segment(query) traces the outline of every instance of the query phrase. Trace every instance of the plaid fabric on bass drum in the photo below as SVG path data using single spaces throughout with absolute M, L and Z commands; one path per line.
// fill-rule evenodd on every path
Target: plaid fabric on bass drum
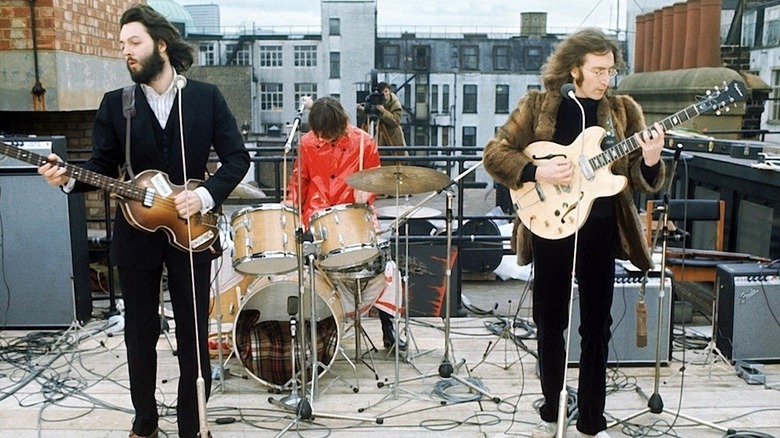
M 261 313 L 255 309 L 246 309 L 239 315 L 236 328 L 236 342 L 239 358 L 246 369 L 251 373 L 262 380 L 274 385 L 284 385 L 292 378 L 290 321 L 258 321 Z M 327 366 L 333 360 L 338 342 L 338 330 L 334 316 L 330 316 L 317 323 L 317 358 L 319 362 Z M 308 340 L 310 336 L 310 323 L 306 320 L 304 334 Z M 307 367 L 310 367 L 311 359 L 307 353 Z M 320 366 L 320 373 L 324 367 Z

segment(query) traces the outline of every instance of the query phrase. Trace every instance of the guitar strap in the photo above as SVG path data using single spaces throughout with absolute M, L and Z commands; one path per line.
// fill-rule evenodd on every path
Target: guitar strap
M 132 169 L 130 157 L 131 137 L 131 119 L 136 114 L 135 101 L 135 84 L 123 88 L 122 96 L 123 114 L 126 119 L 125 151 L 125 163 L 123 171 L 129 175 L 130 179 L 134 179 L 135 175 Z

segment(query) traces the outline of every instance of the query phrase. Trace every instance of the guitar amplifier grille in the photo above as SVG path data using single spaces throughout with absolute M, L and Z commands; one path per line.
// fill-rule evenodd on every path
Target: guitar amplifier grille
M 780 361 L 780 336 L 776 336 L 780 329 L 780 279 L 777 268 L 769 269 L 755 263 L 717 265 L 716 284 L 718 293 L 717 328 L 717 346 L 726 357 L 733 360 L 747 360 L 772 362 Z
M 647 311 L 647 346 L 639 348 L 636 344 L 636 308 L 642 279 L 640 275 L 623 271 L 622 267 L 616 274 L 611 312 L 612 318 L 612 338 L 610 342 L 608 360 L 610 364 L 634 365 L 644 365 L 655 364 L 658 314 L 660 297 L 660 273 L 654 271 L 645 286 L 645 300 Z M 672 291 L 673 278 L 671 273 L 667 273 L 664 287 L 661 334 L 661 363 L 668 364 L 670 357 L 670 331 Z M 569 364 L 578 364 L 581 350 L 580 343 L 581 339 L 577 329 L 580 323 L 578 290 L 575 286 L 572 320 L 573 329 L 570 341 Z

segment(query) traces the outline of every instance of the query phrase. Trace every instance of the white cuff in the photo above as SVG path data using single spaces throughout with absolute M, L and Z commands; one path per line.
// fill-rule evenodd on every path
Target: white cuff
M 201 186 L 194 189 L 194 193 L 200 198 L 201 204 L 201 214 L 204 214 L 214 208 L 215 204 L 214 200 L 209 191 Z

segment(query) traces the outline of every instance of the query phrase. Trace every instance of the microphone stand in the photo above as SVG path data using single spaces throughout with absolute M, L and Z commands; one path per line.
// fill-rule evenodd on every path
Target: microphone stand
M 675 147 L 675 151 L 672 168 L 668 180 L 668 184 L 662 197 L 662 205 L 657 208 L 661 210 L 662 215 L 660 219 L 662 224 L 661 233 L 662 242 L 661 253 L 661 266 L 658 307 L 656 338 L 656 349 L 654 379 L 654 392 L 647 400 L 647 407 L 622 419 L 616 420 L 606 425 L 608 429 L 618 424 L 624 423 L 648 412 L 655 414 L 665 413 L 697 423 L 726 433 L 730 435 L 737 434 L 736 430 L 731 429 L 684 414 L 678 411 L 674 411 L 664 408 L 663 400 L 659 392 L 660 370 L 661 340 L 666 277 L 667 255 L 667 249 L 669 233 L 669 210 L 670 188 L 676 176 L 676 172 L 683 146 L 679 142 Z M 646 397 L 638 387 L 637 389 L 641 396 Z M 657 231 L 652 243 L 657 242 Z M 652 214 L 652 211 L 645 214 Z
M 568 373 L 568 365 L 570 354 L 570 348 L 572 327 L 573 307 L 579 237 L 579 227 L 574 234 L 574 241 L 572 255 L 572 264 L 568 310 L 568 318 L 565 343 L 564 373 L 561 390 L 559 394 L 559 405 L 558 410 L 556 438 L 565 438 L 565 432 L 567 415 L 568 393 L 566 382 Z M 565 83 L 561 89 L 561 94 L 575 102 L 581 111 L 581 136 L 582 143 L 578 162 L 580 162 L 584 156 L 585 144 L 585 137 L 583 134 L 586 128 L 585 113 L 584 108 L 575 95 L 575 86 L 571 83 Z M 582 178 L 578 178 L 577 192 L 582 193 Z M 579 223 L 580 208 L 576 208 L 575 219 L 575 223 Z
M 305 327 L 303 294 L 305 294 L 304 263 L 304 255 L 308 260 L 310 283 L 310 306 L 312 316 L 310 321 L 312 370 L 312 399 L 317 396 L 317 361 L 315 285 L 315 266 L 314 261 L 319 243 L 305 240 L 305 232 L 302 218 L 303 210 L 303 199 L 301 195 L 302 173 L 302 144 L 298 141 L 297 203 L 298 215 L 294 215 L 297 221 L 296 228 L 296 248 L 298 275 L 298 284 L 297 309 L 298 321 L 301 327 Z M 305 336 L 297 336 L 297 343 L 295 329 L 291 326 L 293 338 L 293 348 L 298 344 L 299 363 L 301 380 L 300 385 L 296 386 L 297 381 L 295 365 L 295 351 L 291 352 L 293 389 L 290 395 L 279 400 L 269 397 L 268 402 L 296 413 L 295 418 L 275 436 L 279 437 L 283 435 L 302 420 L 312 421 L 315 417 L 350 420 L 361 422 L 373 421 L 380 425 L 384 421 L 379 419 L 330 414 L 313 411 L 312 404 L 307 398 L 307 394 L 306 345 Z M 302 97 L 299 111 L 294 122 L 285 147 L 285 155 L 300 124 L 300 118 L 309 101 Z M 291 324 L 293 321 L 292 310 L 293 300 L 288 300 L 288 311 L 291 315 Z
M 205 381 L 201 364 L 201 334 L 199 330 L 200 323 L 199 321 L 194 272 L 195 274 L 192 244 L 191 216 L 189 210 L 189 203 L 187 203 L 187 216 L 186 221 L 188 237 L 188 250 L 192 298 L 195 339 L 195 347 L 198 375 L 196 382 L 197 404 L 199 423 L 199 437 L 206 437 L 210 436 L 208 425 L 206 410 L 207 397 L 206 392 Z M 178 116 L 183 178 L 184 182 L 184 190 L 187 191 L 188 184 L 187 165 L 184 140 L 182 108 L 182 90 L 186 87 L 187 81 L 185 77 L 175 73 L 174 79 L 175 85 L 178 90 L 177 96 L 178 104 Z

